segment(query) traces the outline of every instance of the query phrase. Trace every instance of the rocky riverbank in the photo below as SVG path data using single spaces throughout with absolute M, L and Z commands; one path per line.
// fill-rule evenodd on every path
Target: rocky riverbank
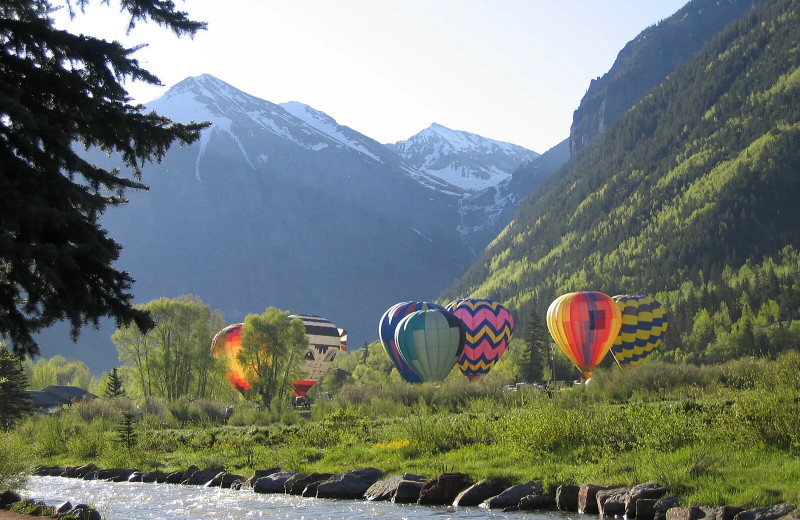
M 178 472 L 141 472 L 134 469 L 102 469 L 91 464 L 78 467 L 38 467 L 36 475 L 99 480 L 162 483 L 230 488 L 259 493 L 283 493 L 307 497 L 379 501 L 387 500 L 399 503 L 416 503 L 422 505 L 451 505 L 459 507 L 476 506 L 508 511 L 523 510 L 555 510 L 641 520 L 800 520 L 800 511 L 792 504 L 784 503 L 753 509 L 727 505 L 687 506 L 682 498 L 670 494 L 668 489 L 655 483 L 646 483 L 631 487 L 604 486 L 591 484 L 558 486 L 554 493 L 547 493 L 539 481 L 530 481 L 509 486 L 493 480 L 474 481 L 465 473 L 443 473 L 432 478 L 410 473 L 388 476 L 376 468 L 360 468 L 336 475 L 325 473 L 305 474 L 273 468 L 258 470 L 251 476 L 247 477 L 226 472 L 224 468 L 198 468 L 193 466 Z M 83 511 L 78 518 L 99 518 L 95 511 Z M 66 504 L 62 504 L 63 516 L 69 511 Z

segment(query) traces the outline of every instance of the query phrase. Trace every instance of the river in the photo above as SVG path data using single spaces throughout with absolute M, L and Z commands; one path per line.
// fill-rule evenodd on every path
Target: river
M 57 505 L 68 500 L 74 505 L 81 503 L 91 503 L 107 520 L 178 519 L 182 520 L 263 518 L 270 519 L 346 520 L 389 519 L 419 519 L 434 518 L 440 520 L 481 519 L 570 520 L 579 515 L 553 512 L 504 512 L 475 507 L 458 508 L 439 506 L 402 505 L 384 502 L 353 501 L 305 498 L 291 495 L 265 494 L 217 488 L 163 484 L 137 483 L 116 483 L 56 477 L 31 477 L 27 485 L 20 493 L 25 497 L 43 501 L 49 505 Z

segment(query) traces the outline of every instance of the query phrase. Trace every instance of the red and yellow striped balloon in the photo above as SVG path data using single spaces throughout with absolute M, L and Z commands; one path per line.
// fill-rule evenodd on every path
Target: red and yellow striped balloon
M 622 319 L 620 309 L 612 298 L 605 294 L 592 291 L 583 291 L 565 294 L 553 301 L 547 310 L 547 324 L 552 337 L 567 356 L 579 369 L 587 380 L 591 377 L 595 367 L 600 363 L 612 346 L 620 330 Z

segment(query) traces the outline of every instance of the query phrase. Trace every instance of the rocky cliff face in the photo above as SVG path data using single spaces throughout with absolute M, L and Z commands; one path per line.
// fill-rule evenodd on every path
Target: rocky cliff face
M 592 81 L 578 108 L 574 113 L 569 142 L 570 155 L 575 155 L 591 143 L 651 88 L 659 84 L 681 63 L 687 60 L 726 25 L 744 14 L 754 2 L 750 0 L 692 0 L 671 17 L 643 31 L 623 48 L 608 73 Z

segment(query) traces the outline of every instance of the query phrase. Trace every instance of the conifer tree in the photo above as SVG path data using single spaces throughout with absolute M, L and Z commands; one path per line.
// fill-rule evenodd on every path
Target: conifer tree
M 118 373 L 118 370 L 115 366 L 108 375 L 104 396 L 110 398 L 124 396 L 126 391 L 123 388 L 123 382 Z
M 130 452 L 136 445 L 138 437 L 135 427 L 134 415 L 130 412 L 124 412 L 122 415 L 122 419 L 120 424 L 117 429 L 117 443 L 125 447 Z
M 137 48 L 126 48 L 119 43 L 57 29 L 51 15 L 56 8 L 67 8 L 72 17 L 82 15 L 90 0 L 7 0 L 0 3 L 0 335 L 7 336 L 16 354 L 38 354 L 32 334 L 60 320 L 68 320 L 75 340 L 82 325 L 96 324 L 102 316 L 112 317 L 120 324 L 133 322 L 143 330 L 153 325 L 147 313 L 132 307 L 131 275 L 112 266 L 121 248 L 99 224 L 105 209 L 125 203 L 125 189 L 146 189 L 140 176 L 146 163 L 161 160 L 173 142 L 192 143 L 206 123 L 179 124 L 133 104 L 122 83 L 135 80 L 159 86 L 159 80 L 132 57 Z M 171 0 L 121 0 L 122 9 L 130 15 L 129 28 L 140 22 L 153 21 L 180 36 L 206 28 L 204 23 L 190 20 L 187 14 L 176 10 Z M 124 170 L 108 170 L 87 162 L 77 148 L 92 148 L 119 155 L 125 165 Z
M 33 400 L 25 391 L 28 385 L 28 381 L 22 366 L 20 358 L 16 355 L 10 352 L 4 347 L 0 347 L 0 425 L 5 430 L 10 429 L 20 419 L 25 415 L 33 411 Z
M 549 332 L 544 328 L 543 322 L 536 309 L 532 309 L 528 321 L 525 333 L 525 341 L 527 349 L 523 357 L 523 363 L 522 370 L 525 381 L 530 382 L 540 381 L 543 379 L 544 367 L 548 360 L 549 344 Z

